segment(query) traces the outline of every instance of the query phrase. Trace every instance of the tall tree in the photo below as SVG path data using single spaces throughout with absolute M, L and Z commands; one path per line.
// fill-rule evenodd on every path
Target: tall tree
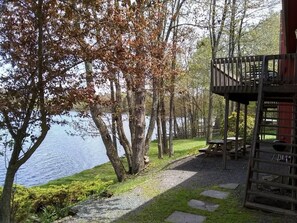
M 2 12 L 0 30 L 0 49 L 1 61 L 6 69 L 0 75 L 2 92 L 0 98 L 0 128 L 5 137 L 1 137 L 4 146 L 10 150 L 9 160 L 4 185 L 0 200 L 0 222 L 5 223 L 11 222 L 11 209 L 12 189 L 15 175 L 18 170 L 32 155 L 38 148 L 46 136 L 51 124 L 55 121 L 52 119 L 53 115 L 63 113 L 72 107 L 71 101 L 68 99 L 72 85 L 67 83 L 68 73 L 73 65 L 77 63 L 72 57 L 68 57 L 65 51 L 65 41 L 63 45 L 57 35 L 62 30 L 56 26 L 57 19 L 60 15 L 58 11 L 52 8 L 55 2 L 39 0 L 37 1 L 29 1 L 23 2 L 19 1 L 1 2 L 1 8 Z
M 87 84 L 88 88 L 81 91 L 81 94 L 88 95 L 93 107 L 91 110 L 93 120 L 101 117 L 104 113 L 102 108 L 110 107 L 112 100 L 104 101 L 100 100 L 100 93 L 95 91 L 108 82 L 115 82 L 116 101 L 114 118 L 117 125 L 117 133 L 119 137 L 120 143 L 124 146 L 129 164 L 129 172 L 135 174 L 144 169 L 145 139 L 150 139 L 145 134 L 145 111 L 146 88 L 148 81 L 153 79 L 159 75 L 162 71 L 162 60 L 158 57 L 158 53 L 164 45 L 158 38 L 160 31 L 160 19 L 162 22 L 162 4 L 158 2 L 142 2 L 126 1 L 120 4 L 118 1 L 103 1 L 99 3 L 95 1 L 83 3 L 83 7 L 76 6 L 72 11 L 76 14 L 77 24 L 79 24 L 70 31 L 69 37 L 75 36 L 74 41 L 85 52 L 80 55 L 83 61 L 88 61 L 92 66 L 92 80 Z M 124 111 L 121 107 L 122 94 L 121 90 L 126 93 L 126 99 L 128 106 L 127 110 L 129 122 L 131 141 L 129 142 L 122 127 L 122 117 Z M 104 143 L 108 154 L 110 150 L 115 150 L 110 146 L 114 143 Z M 86 34 L 90 39 L 76 37 L 77 32 Z M 105 125 L 103 118 L 98 127 L 101 133 L 100 128 Z M 89 89 L 92 94 L 85 94 Z M 107 89 L 109 95 L 112 89 Z M 113 158 L 118 154 L 112 153 Z M 123 173 L 123 171 L 115 171 L 118 173 Z M 123 180 L 123 176 L 117 178 Z

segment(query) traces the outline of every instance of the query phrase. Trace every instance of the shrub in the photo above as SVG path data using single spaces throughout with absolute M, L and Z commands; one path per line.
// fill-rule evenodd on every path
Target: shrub
M 13 210 L 14 222 L 24 222 L 30 217 L 28 216 L 37 215 L 44 223 L 46 218 L 52 218 L 49 220 L 56 220 L 63 215 L 67 214 L 67 207 L 77 202 L 86 199 L 89 195 L 99 194 L 106 189 L 109 185 L 113 183 L 112 181 L 103 182 L 99 180 L 90 181 L 84 182 L 79 181 L 73 182 L 67 185 L 51 185 L 45 188 L 43 187 L 36 187 L 28 188 L 20 186 L 15 186 L 13 204 Z
M 228 118 L 228 136 L 235 136 L 236 130 L 236 122 L 237 114 L 236 112 L 232 112 L 232 113 Z M 254 127 L 255 117 L 247 115 L 247 142 L 251 142 L 252 140 Z M 239 137 L 243 137 L 244 133 L 244 114 L 242 113 L 240 113 L 239 118 Z M 221 135 L 222 134 L 223 136 L 224 130 L 224 121 L 222 121 Z

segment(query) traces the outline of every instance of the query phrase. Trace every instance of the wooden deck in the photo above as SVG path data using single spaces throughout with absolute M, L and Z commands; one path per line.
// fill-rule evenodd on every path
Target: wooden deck
M 286 94 L 290 97 L 290 95 L 295 94 L 297 90 L 297 58 L 296 54 L 287 54 L 283 55 L 252 56 L 246 57 L 224 58 L 216 59 L 212 61 L 211 88 L 212 92 L 223 96 L 228 93 L 230 100 L 237 101 L 246 104 L 250 101 L 256 101 L 259 90 L 259 86 L 263 87 L 262 91 L 273 94 L 277 93 Z M 261 80 L 264 85 L 259 85 Z

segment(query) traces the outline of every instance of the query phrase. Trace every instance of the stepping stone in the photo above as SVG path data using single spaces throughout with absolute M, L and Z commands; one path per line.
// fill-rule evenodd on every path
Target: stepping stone
M 167 219 L 165 219 L 166 222 L 177 223 L 203 223 L 205 221 L 206 217 L 204 216 L 193 214 L 177 211 L 176 211 L 170 215 Z
M 198 200 L 195 200 L 193 199 L 189 201 L 188 204 L 190 207 L 202 210 L 206 210 L 212 212 L 216 210 L 219 206 L 218 204 L 210 203 L 211 202 L 206 202 Z
M 226 184 L 220 184 L 219 187 L 227 189 L 231 189 L 234 190 L 235 189 L 240 185 L 236 183 L 228 183 Z
M 227 197 L 229 194 L 229 192 L 225 192 L 214 190 L 208 190 L 203 192 L 200 194 L 206 196 L 219 199 L 223 199 L 227 198 Z

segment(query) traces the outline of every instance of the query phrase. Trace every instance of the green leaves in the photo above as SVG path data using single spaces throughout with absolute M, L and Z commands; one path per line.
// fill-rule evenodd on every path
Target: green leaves
M 99 194 L 106 190 L 109 185 L 113 183 L 113 181 L 108 181 L 104 182 L 98 179 L 96 180 L 84 182 L 80 181 L 76 181 L 66 185 L 51 185 L 47 187 L 37 187 L 27 188 L 20 186 L 15 186 L 14 194 L 13 207 L 13 212 L 15 215 L 15 222 L 24 222 L 28 218 L 33 215 L 38 216 L 42 222 L 46 222 L 49 220 L 55 220 L 66 215 L 69 206 L 77 202 L 85 199 L 92 195 L 96 195 L 99 196 Z

